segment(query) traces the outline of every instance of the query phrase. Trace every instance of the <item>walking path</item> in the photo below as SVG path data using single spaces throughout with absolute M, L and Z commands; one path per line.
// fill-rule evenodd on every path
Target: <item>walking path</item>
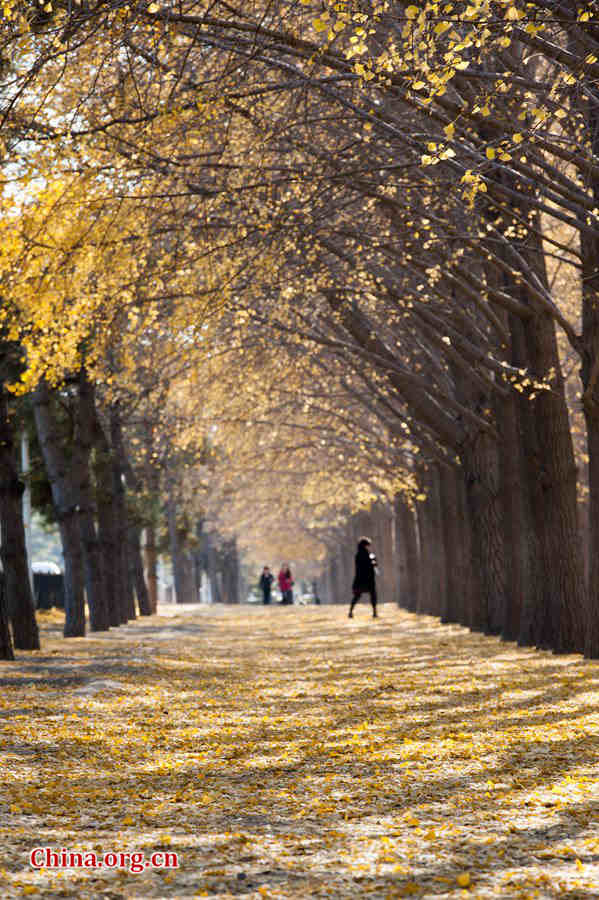
M 61 639 L 56 612 L 43 615 L 44 650 L 0 665 L 0 896 L 91 897 L 385 897 L 599 897 L 599 663 L 526 650 L 385 606 L 375 622 L 363 603 L 349 622 L 346 609 L 329 607 L 187 608 L 84 639 Z M 143 867 L 139 874 L 124 868 L 33 870 L 28 863 L 32 848 L 45 847 L 82 852 L 140 852 L 148 862 L 153 852 L 178 854 L 179 869 Z

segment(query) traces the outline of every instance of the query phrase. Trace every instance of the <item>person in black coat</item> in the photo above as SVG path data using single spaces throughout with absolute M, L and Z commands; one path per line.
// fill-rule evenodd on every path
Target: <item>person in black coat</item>
M 355 561 L 355 575 L 352 586 L 353 594 L 348 617 L 353 618 L 353 610 L 362 593 L 369 593 L 373 612 L 373 618 L 377 616 L 376 571 L 376 556 L 370 552 L 370 538 L 362 537 L 359 541 Z
M 271 588 L 274 578 L 268 566 L 264 566 L 259 582 L 259 585 L 263 594 L 263 605 L 269 605 L 271 601 Z

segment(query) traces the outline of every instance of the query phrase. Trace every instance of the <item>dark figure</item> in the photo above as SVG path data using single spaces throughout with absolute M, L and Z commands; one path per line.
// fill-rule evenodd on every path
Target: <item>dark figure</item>
M 363 537 L 359 540 L 357 551 L 355 558 L 355 576 L 352 586 L 353 594 L 348 617 L 353 618 L 353 610 L 362 593 L 369 593 L 373 612 L 373 618 L 377 616 L 377 599 L 375 577 L 376 579 L 376 558 L 374 554 L 370 552 L 370 538 Z
M 274 577 L 268 566 L 264 566 L 259 582 L 259 585 L 263 594 L 263 604 L 266 605 L 270 604 L 271 600 L 271 587 Z

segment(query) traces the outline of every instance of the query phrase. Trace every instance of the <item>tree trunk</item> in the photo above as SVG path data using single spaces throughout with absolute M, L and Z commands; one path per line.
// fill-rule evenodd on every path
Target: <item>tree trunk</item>
M 110 451 L 100 422 L 96 420 L 94 466 L 96 501 L 98 516 L 98 536 L 102 568 L 106 589 L 109 622 L 110 626 L 118 626 L 126 621 L 117 573 L 117 569 L 114 563 L 117 553 L 116 522 Z
M 431 548 L 429 560 L 431 566 L 432 580 L 431 613 L 440 618 L 445 607 L 447 583 L 446 565 L 441 503 L 439 465 L 431 462 L 427 474 L 427 500 Z
M 399 544 L 400 572 L 399 588 L 400 592 L 400 605 L 410 611 L 416 611 L 419 607 L 419 595 L 420 569 L 417 524 L 414 512 L 399 494 L 396 499 L 396 512 L 398 525 L 397 532 L 397 540 Z
M 0 577 L 0 660 L 14 660 L 14 654 L 12 640 L 10 632 L 8 616 L 5 604 L 4 577 Z
M 73 443 L 72 454 L 73 475 L 76 481 L 80 507 L 79 522 L 82 543 L 86 590 L 90 620 L 91 631 L 108 630 L 110 623 L 109 618 L 107 589 L 95 520 L 96 514 L 94 496 L 90 470 L 90 464 L 95 416 L 94 388 L 84 370 L 80 374 L 77 413 L 77 426 Z
M 442 522 L 442 532 L 444 549 L 446 580 L 446 588 L 443 607 L 441 611 L 441 621 L 447 623 L 459 622 L 461 618 L 460 607 L 465 585 L 468 578 L 468 562 L 465 556 L 466 550 L 463 539 L 463 531 L 460 521 L 459 489 L 458 480 L 461 476 L 454 467 L 449 465 L 439 467 Z
M 227 550 L 225 558 L 226 562 L 229 587 L 229 603 L 238 604 L 240 599 L 239 596 L 240 579 L 239 574 L 239 561 L 236 538 L 233 538 L 227 545 Z M 193 602 L 197 602 L 197 597 L 195 597 Z
M 63 449 L 59 426 L 53 411 L 51 394 L 46 383 L 41 380 L 33 395 L 34 411 L 38 438 L 50 483 L 60 531 L 65 565 L 65 619 L 64 636 L 83 636 L 85 632 L 85 605 L 83 559 L 79 525 L 79 514 L 78 501 L 71 476 L 71 467 Z
M 379 563 L 379 574 L 377 578 L 377 591 L 379 604 L 388 600 L 393 601 L 396 596 L 396 582 L 397 574 L 396 570 L 395 545 L 393 531 L 393 517 L 391 508 L 386 504 L 380 502 L 374 507 L 373 514 L 375 529 L 375 539 L 373 548 Z
M 141 549 L 141 528 L 132 521 L 129 526 L 129 547 L 130 577 L 131 581 L 135 588 L 140 615 L 152 615 L 152 608 L 148 589 L 145 581 Z
M 500 491 L 498 450 L 495 442 L 486 432 L 480 432 L 462 448 L 461 457 L 465 480 L 467 501 L 472 530 L 474 565 L 480 574 L 479 593 L 473 598 L 472 629 L 496 634 L 501 632 L 506 606 L 506 572 L 502 509 Z
M 214 537 L 210 534 L 206 535 L 207 542 L 206 553 L 207 567 L 207 571 L 211 589 L 212 602 L 217 603 L 221 602 L 221 594 L 217 576 L 217 558 L 216 549 L 214 545 Z
M 416 612 L 427 614 L 433 614 L 434 603 L 433 598 L 433 553 L 432 530 L 430 526 L 430 506 L 428 500 L 418 502 L 416 507 L 418 530 L 418 538 L 420 550 L 420 581 L 419 604 Z
M 117 404 L 113 404 L 110 410 L 110 424 L 112 475 L 116 547 L 115 566 L 122 606 L 121 612 L 124 617 L 124 621 L 135 619 L 136 615 L 133 591 L 133 586 L 130 576 L 129 551 L 129 518 L 126 500 L 123 469 L 120 450 L 122 443 L 120 416 Z
M 458 609 L 459 616 L 458 621 L 466 627 L 472 627 L 475 598 L 481 597 L 480 571 L 475 562 L 472 529 L 464 475 L 461 467 L 456 474 L 456 481 L 458 505 L 458 512 L 461 536 L 460 540 L 463 547 L 464 579 L 462 586 L 462 592 Z
M 503 639 L 516 640 L 520 633 L 521 619 L 526 596 L 531 591 L 529 549 L 527 530 L 530 525 L 525 516 L 525 495 L 526 489 L 523 483 L 523 464 L 515 396 L 511 394 L 505 398 L 499 398 L 496 404 L 498 424 L 502 435 L 500 450 L 500 462 L 501 492 L 503 504 L 504 537 L 507 563 L 506 578 L 506 606 L 502 632 Z
M 587 434 L 589 493 L 589 523 L 588 546 L 589 569 L 588 590 L 584 614 L 585 656 L 599 658 L 599 237 L 590 234 L 585 230 L 580 231 L 582 305 L 582 344 L 580 376 L 583 388 L 583 405 Z M 591 154 L 599 154 L 599 101 L 592 92 L 586 92 L 579 104 L 584 114 Z M 590 185 L 595 205 L 599 205 L 599 178 L 589 172 Z
M 179 604 L 192 602 L 189 589 L 190 581 L 188 569 L 189 565 L 185 550 L 182 545 L 180 532 L 177 521 L 177 509 L 173 490 L 171 485 L 167 502 L 167 511 L 170 551 L 175 591 L 176 602 Z M 219 599 L 221 599 L 221 591 L 217 588 Z
M 403 514 L 402 508 L 405 504 L 403 497 L 398 493 L 394 499 L 394 505 L 395 527 L 394 535 L 395 541 L 395 555 L 397 562 L 397 577 L 396 590 L 394 596 L 400 608 L 410 609 L 411 598 L 408 586 L 408 561 L 407 542 L 403 533 L 404 529 Z
M 538 314 L 523 324 L 526 341 L 535 379 L 551 379 L 551 390 L 540 390 L 534 399 L 530 400 L 530 409 L 534 419 L 541 456 L 537 476 L 541 490 L 542 511 L 537 520 L 541 528 L 541 544 L 543 555 L 544 614 L 536 642 L 560 652 L 580 651 L 584 649 L 584 633 L 583 614 L 586 609 L 586 594 L 577 509 L 577 474 L 553 320 L 547 314 Z
M 1 536 L 0 554 L 3 567 L 3 592 L 6 610 L 11 623 L 14 645 L 17 649 L 30 650 L 39 649 L 40 645 L 29 572 L 22 507 L 22 498 L 25 486 L 19 477 L 15 459 L 14 439 L 8 413 L 7 399 L 4 386 L 0 383 L 0 514 Z M 5 654 L 11 654 L 10 638 L 0 634 L 0 644 Z M 13 658 L 5 655 L 0 658 Z
M 157 610 L 158 596 L 157 557 L 155 528 L 153 524 L 147 524 L 145 531 L 145 543 L 144 547 L 145 565 L 147 576 L 147 584 L 151 613 L 156 614 Z
M 533 646 L 537 644 L 544 615 L 543 575 L 544 567 L 541 537 L 544 527 L 544 505 L 539 473 L 541 469 L 541 454 L 535 422 L 530 413 L 530 402 L 525 392 L 516 394 L 515 400 L 519 440 L 521 447 L 522 485 L 521 508 L 522 522 L 519 526 L 521 545 L 520 552 L 525 555 L 521 565 L 528 566 L 527 589 L 523 591 L 520 624 L 517 640 L 522 646 Z M 523 322 L 515 316 L 510 316 L 512 364 L 519 369 L 527 369 L 529 365 Z

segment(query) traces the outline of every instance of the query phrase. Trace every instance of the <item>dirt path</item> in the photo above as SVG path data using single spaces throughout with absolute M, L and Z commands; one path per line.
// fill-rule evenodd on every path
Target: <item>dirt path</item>
M 384 606 L 376 623 L 363 605 L 350 623 L 343 608 L 198 608 L 133 624 L 105 635 L 63 641 L 54 613 L 43 616 L 44 650 L 0 665 L 0 844 L 0 896 L 87 897 L 358 897 L 599 897 L 599 664 L 524 650 Z M 131 860 L 119 860 L 123 868 L 31 869 L 29 853 L 44 847 L 89 853 L 137 852 L 141 873 L 131 873 Z M 179 868 L 145 867 L 154 853 L 177 853 Z

